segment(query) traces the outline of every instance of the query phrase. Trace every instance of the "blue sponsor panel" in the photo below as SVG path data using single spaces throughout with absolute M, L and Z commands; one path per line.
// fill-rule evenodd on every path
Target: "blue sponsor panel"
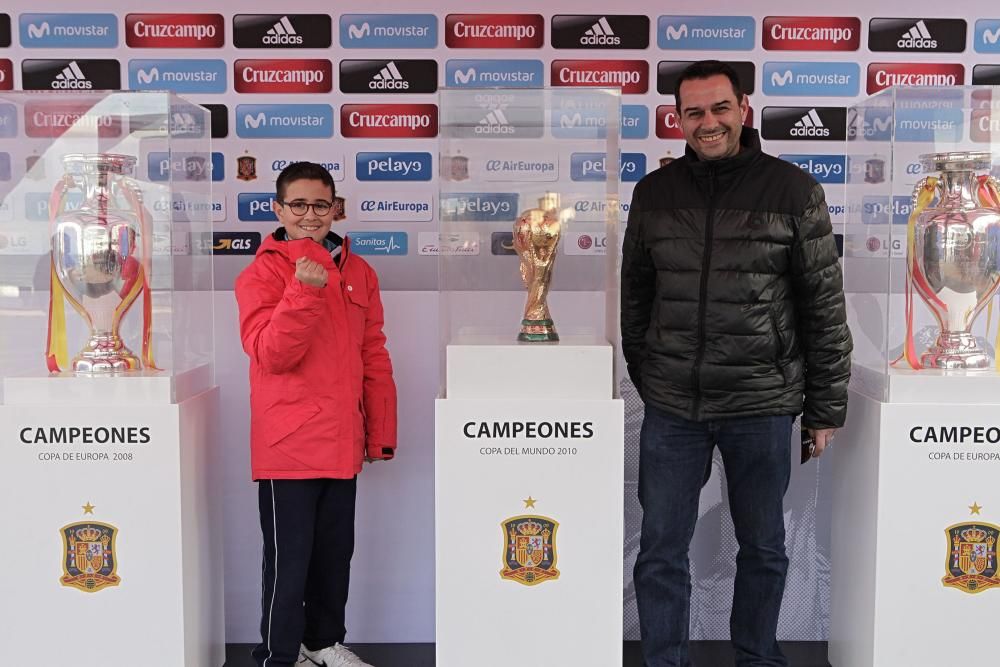
M 1000 53 L 1000 19 L 988 19 L 984 18 L 977 20 L 974 26 L 974 33 L 973 42 L 974 50 L 979 53 Z
M 118 16 L 110 13 L 30 13 L 20 15 L 19 20 L 20 44 L 26 48 L 113 48 L 118 46 Z
M 855 97 L 859 94 L 861 74 L 858 63 L 840 62 L 766 62 L 763 67 L 762 82 L 765 95 L 780 96 L 834 96 Z
M 129 88 L 133 90 L 168 90 L 178 93 L 224 93 L 227 89 L 227 65 L 225 61 L 217 59 L 185 60 L 180 59 L 152 60 L 130 60 L 128 66 Z
M 446 88 L 539 88 L 544 86 L 544 64 L 541 60 L 521 59 L 502 59 L 498 60 L 480 59 L 455 59 L 446 61 L 445 76 Z
M 847 163 L 846 155 L 804 154 L 782 154 L 777 157 L 795 165 L 810 175 L 818 182 L 824 184 L 842 184 L 846 183 Z
M 356 155 L 356 164 L 355 168 L 356 178 L 360 181 L 429 181 L 432 177 L 432 154 L 425 152 L 361 152 Z
M 897 106 L 895 119 L 894 136 L 896 141 L 919 142 L 942 142 L 947 143 L 958 142 L 963 139 L 964 125 L 964 115 L 962 109 L 948 108 L 901 108 Z
M 203 154 L 156 152 L 151 152 L 147 157 L 147 173 L 150 181 L 159 182 L 170 180 L 173 173 L 173 180 L 202 181 L 209 178 L 213 181 L 223 181 L 225 176 L 224 155 L 219 152 L 212 152 L 210 161 L 206 162 Z
M 287 105 L 265 104 L 242 104 L 236 106 L 236 126 L 237 136 L 244 138 L 328 138 L 333 136 L 334 123 L 332 106 L 325 104 L 291 104 Z
M 435 48 L 438 42 L 438 20 L 435 14 L 343 14 L 340 19 L 339 28 L 340 44 L 342 48 L 362 48 L 366 49 Z
M 238 220 L 248 222 L 278 222 L 277 218 L 272 209 L 271 203 L 275 193 L 238 193 Z
M 371 255 L 400 256 L 408 254 L 408 235 L 404 232 L 349 232 L 351 251 L 359 255 Z
M 24 202 L 25 206 L 25 217 L 30 221 L 49 221 L 49 201 L 52 193 L 26 193 Z M 79 208 L 83 202 L 83 195 L 78 191 L 71 191 L 66 195 L 65 202 L 65 210 L 71 211 Z
M 570 172 L 571 180 L 596 182 L 606 180 L 605 153 L 573 153 L 571 157 Z M 646 173 L 646 157 L 644 153 L 621 153 L 620 182 L 635 182 L 641 179 Z
M 518 207 L 518 193 L 448 193 L 441 195 L 440 210 L 441 221 L 503 222 L 511 222 L 515 220 L 519 212 Z
M 649 132 L 649 110 L 647 106 L 643 105 L 621 105 L 621 138 L 626 139 L 644 139 L 648 138 Z
M 895 196 L 891 198 L 887 196 L 865 196 L 862 200 L 862 222 L 866 224 L 893 224 L 904 225 L 908 224 L 909 217 L 912 210 L 912 199 L 907 196 Z
M 5 104 L 0 104 L 0 138 L 16 137 L 18 133 L 18 114 L 17 107 L 12 104 Z
M 658 20 L 657 41 L 660 49 L 683 50 L 752 50 L 755 45 L 755 19 L 751 16 L 692 16 L 660 16 Z

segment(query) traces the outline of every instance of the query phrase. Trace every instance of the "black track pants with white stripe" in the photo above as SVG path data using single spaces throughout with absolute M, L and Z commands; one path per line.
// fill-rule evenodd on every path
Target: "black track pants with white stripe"
M 301 642 L 313 651 L 345 640 L 345 609 L 348 596 L 351 557 L 353 553 L 356 488 L 356 478 L 351 479 L 261 480 L 258 485 L 260 518 L 264 544 L 263 553 L 261 643 L 252 651 L 258 667 L 287 667 L 295 664 Z

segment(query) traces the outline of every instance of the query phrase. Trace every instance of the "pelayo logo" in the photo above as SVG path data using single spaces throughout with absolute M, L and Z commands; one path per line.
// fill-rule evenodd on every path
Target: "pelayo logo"
M 845 155 L 794 154 L 782 154 L 777 157 L 795 165 L 810 175 L 818 182 L 824 184 L 842 184 L 846 182 L 847 166 L 847 159 Z
M 518 212 L 518 193 L 446 193 L 441 195 L 440 208 L 440 217 L 442 221 L 455 222 L 512 222 L 516 219 Z
M 606 156 L 602 153 L 590 153 L 580 152 L 571 154 L 570 171 L 571 181 L 607 181 L 606 164 Z M 623 182 L 638 182 L 646 173 L 646 157 L 644 153 L 622 153 L 619 174 L 619 179 Z
M 432 179 L 432 157 L 430 153 L 424 152 L 361 152 L 356 155 L 355 173 L 358 181 L 428 181 Z

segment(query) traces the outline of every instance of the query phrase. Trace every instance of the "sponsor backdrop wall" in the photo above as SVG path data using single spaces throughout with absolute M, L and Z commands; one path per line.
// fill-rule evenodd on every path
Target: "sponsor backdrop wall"
M 638 0 L 625 8 L 588 0 L 549 3 L 541 14 L 536 3 L 513 0 L 479 14 L 460 4 L 426 5 L 417 13 L 404 2 L 285 3 L 280 14 L 273 3 L 249 0 L 219 13 L 189 0 L 133 7 L 124 2 L 91 2 L 83 14 L 70 2 L 12 0 L 0 14 L 0 89 L 173 89 L 212 110 L 213 160 L 189 177 L 215 181 L 218 378 L 223 390 L 224 485 L 217 492 L 225 507 L 228 641 L 253 641 L 259 607 L 259 544 L 254 487 L 248 480 L 246 362 L 238 344 L 231 282 L 275 223 L 268 204 L 277 172 L 294 160 L 317 160 L 329 169 L 347 203 L 345 229 L 377 268 L 386 294 L 387 326 L 401 393 L 400 456 L 392 463 L 373 466 L 362 477 L 350 636 L 354 641 L 431 641 L 433 637 L 433 397 L 437 387 L 436 281 L 438 176 L 436 91 L 444 87 L 619 86 L 623 89 L 621 191 L 624 213 L 635 182 L 663 158 L 683 153 L 672 97 L 675 76 L 690 61 L 713 56 L 733 63 L 751 95 L 752 124 L 761 129 L 767 150 L 797 164 L 827 186 L 831 215 L 843 219 L 841 184 L 864 173 L 841 152 L 849 104 L 892 84 L 1000 84 L 1000 11 L 981 1 L 957 8 L 926 0 L 880 4 L 849 0 L 830 7 L 826 17 L 802 16 L 806 4 L 781 0 L 744 3 L 727 15 L 704 15 L 705 3 L 677 0 L 670 4 Z M 797 469 L 788 497 L 788 539 L 792 565 L 780 634 L 787 639 L 822 639 L 827 630 L 829 512 L 825 461 Z M 694 580 L 693 637 L 726 637 L 735 547 L 719 464 L 703 495 L 702 518 L 692 553 Z M 464 248 L 517 268 L 502 244 L 490 240 L 532 202 L 511 202 L 497 182 L 498 193 L 473 194 L 465 205 L 491 211 L 478 241 Z M 626 380 L 626 572 L 631 570 L 638 547 L 639 510 L 635 494 L 640 403 Z M 29 145 L 0 146 L 0 180 L 20 179 L 31 156 Z M 13 219 L 34 219 L 27 202 L 12 202 L 0 218 L 0 254 L 16 252 L 17 238 L 2 226 Z M 569 235 L 562 253 L 599 255 L 606 252 L 603 235 Z M 625 574 L 625 636 L 638 637 L 631 576 Z M 141 176 L 164 180 L 171 167 L 166 156 L 155 156 L 141 167 Z M 480 126 L 501 138 L 510 119 L 487 108 Z M 579 116 L 560 119 L 569 146 Z M 556 166 L 588 181 L 603 175 L 576 173 L 569 162 Z M 0 132 L 17 120 L 0 115 Z M 448 526 L 458 541 L 464 527 Z

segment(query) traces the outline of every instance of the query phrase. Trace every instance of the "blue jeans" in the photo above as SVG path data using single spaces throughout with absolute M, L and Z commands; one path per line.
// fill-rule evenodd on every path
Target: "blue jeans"
M 777 644 L 776 631 L 787 571 L 782 498 L 789 484 L 792 416 L 745 417 L 694 422 L 670 414 L 647 404 L 640 439 L 639 500 L 644 511 L 639 555 L 633 570 L 645 667 L 691 667 L 688 651 L 691 585 L 689 567 L 689 548 L 697 521 L 700 492 L 710 468 L 714 446 L 719 446 L 725 468 L 730 506 L 739 547 L 730 630 L 738 667 L 786 667 L 788 663 Z

